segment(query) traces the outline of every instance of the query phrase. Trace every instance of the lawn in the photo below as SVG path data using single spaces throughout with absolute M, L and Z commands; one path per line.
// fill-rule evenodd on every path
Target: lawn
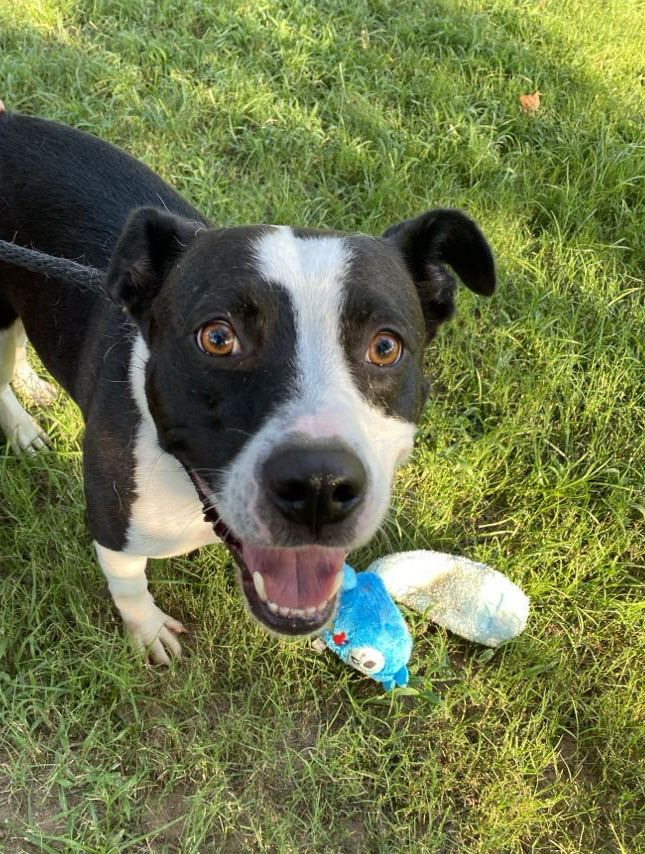
M 501 287 L 489 303 L 461 291 L 458 315 L 427 352 L 433 392 L 421 422 L 414 457 L 399 475 L 392 511 L 377 540 L 352 558 L 358 567 L 387 550 L 428 547 L 460 553 L 496 565 L 527 591 L 534 606 L 526 633 L 493 654 L 409 614 L 415 639 L 412 665 L 414 696 L 389 697 L 330 655 L 268 637 L 246 618 L 228 554 L 218 546 L 189 557 L 152 563 L 150 574 L 160 606 L 189 625 L 185 657 L 168 671 L 147 667 L 131 656 L 92 553 L 85 525 L 81 469 L 82 422 L 76 407 L 65 397 L 39 416 L 54 440 L 51 454 L 19 460 L 0 444 L 0 851 L 25 852 L 451 852 L 645 852 L 645 291 L 641 277 L 645 259 L 645 54 L 641 0 L 436 0 L 218 0 L 0 0 L 0 96 L 9 108 L 57 119 L 100 135 L 140 157 L 218 223 L 277 222 L 379 233 L 388 225 L 435 205 L 463 207 L 480 222 L 496 251 Z M 525 115 L 517 98 L 540 89 L 540 110 Z

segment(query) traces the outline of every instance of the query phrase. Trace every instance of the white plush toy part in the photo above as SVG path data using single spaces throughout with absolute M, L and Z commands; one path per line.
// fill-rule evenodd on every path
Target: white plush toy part
M 525 628 L 529 611 L 529 600 L 522 590 L 504 575 L 491 567 L 465 558 L 439 552 L 419 550 L 392 554 L 378 559 L 369 566 L 368 570 L 380 576 L 393 599 L 462 637 L 490 647 L 496 647 L 521 633 Z

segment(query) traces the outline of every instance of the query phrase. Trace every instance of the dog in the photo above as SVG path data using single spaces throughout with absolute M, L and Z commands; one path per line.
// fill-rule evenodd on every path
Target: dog
M 23 328 L 49 372 L 80 407 L 85 421 L 83 460 L 88 523 L 100 565 L 129 635 L 158 664 L 179 656 L 182 624 L 157 607 L 146 583 L 146 560 L 181 554 L 223 540 L 237 558 L 239 583 L 249 612 L 264 628 L 279 635 L 304 636 L 319 633 L 334 615 L 346 552 L 369 541 L 385 517 L 396 467 L 408 457 L 428 387 L 423 371 L 425 348 L 454 310 L 456 281 L 447 264 L 475 294 L 492 295 L 496 280 L 493 253 L 478 226 L 458 209 L 434 209 L 388 228 L 381 237 L 274 225 L 217 227 L 144 165 L 105 141 L 61 124 L 6 111 L 0 115 L 0 239 L 106 270 L 103 287 L 89 290 L 0 261 L 0 425 L 17 451 L 41 448 L 46 439 L 10 388 Z

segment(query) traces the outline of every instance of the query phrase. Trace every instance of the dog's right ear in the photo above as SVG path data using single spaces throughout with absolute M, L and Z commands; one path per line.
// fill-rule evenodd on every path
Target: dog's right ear
M 173 266 L 185 251 L 198 232 L 204 228 L 202 223 L 191 221 L 152 207 L 143 207 L 134 211 L 127 220 L 115 247 L 106 275 L 105 288 L 115 302 L 120 303 L 138 322 L 142 320 Z

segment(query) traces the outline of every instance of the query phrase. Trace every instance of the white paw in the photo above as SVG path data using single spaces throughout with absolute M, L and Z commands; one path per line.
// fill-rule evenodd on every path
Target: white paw
M 26 401 L 36 406 L 45 407 L 50 406 L 56 399 L 58 395 L 58 389 L 53 385 L 40 378 L 30 366 L 26 365 L 16 369 L 13 377 L 12 384 L 16 392 Z
M 34 419 L 27 415 L 23 422 L 17 425 L 12 433 L 8 437 L 9 442 L 15 452 L 20 453 L 34 454 L 40 451 L 48 450 L 51 444 L 49 437 L 42 430 Z
M 131 640 L 138 650 L 145 651 L 152 662 L 156 664 L 170 665 L 172 658 L 181 658 L 181 646 L 176 636 L 186 631 L 182 623 L 174 619 L 159 609 L 154 603 L 150 603 L 145 612 L 135 620 L 130 619 L 123 615 L 124 625 Z
M 22 407 L 11 390 L 7 386 L 0 395 L 0 426 L 13 450 L 17 453 L 35 453 L 42 450 L 46 450 L 50 443 L 49 439 L 36 422 Z

